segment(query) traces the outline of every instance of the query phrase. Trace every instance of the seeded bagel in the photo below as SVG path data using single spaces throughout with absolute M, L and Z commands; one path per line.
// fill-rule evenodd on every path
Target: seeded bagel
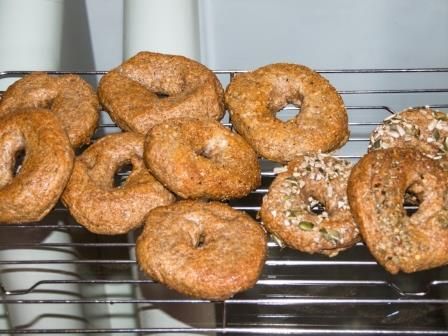
M 99 118 L 99 103 L 96 94 L 89 84 L 76 75 L 71 75 L 51 76 L 45 73 L 37 72 L 28 75 L 17 81 L 8 88 L 0 101 L 0 117 L 25 108 L 43 108 L 48 109 L 57 116 L 67 134 L 73 148 L 77 148 L 83 144 L 88 144 L 97 126 Z
M 1 150 L 0 161 L 0 223 L 20 223 L 40 221 L 53 208 L 60 196 L 69 178 L 73 165 L 74 154 L 67 137 L 58 119 L 47 110 L 39 109 L 25 109 L 6 116 L 0 119 L 0 146 Z M 15 172 L 18 165 L 17 159 L 20 152 L 24 152 L 25 156 L 19 171 Z
M 445 169 L 448 169 L 448 115 L 443 112 L 431 109 L 427 107 L 410 108 L 386 118 L 383 123 L 376 128 L 371 134 L 369 146 L 369 151 L 379 149 L 385 149 L 393 147 L 410 147 L 414 148 L 430 158 L 437 160 Z
M 155 207 L 172 203 L 175 199 L 173 195 L 162 186 L 147 170 L 142 159 L 143 154 L 144 136 L 134 133 L 120 133 L 105 136 L 87 149 L 76 159 L 72 175 L 63 194 L 62 200 L 76 221 L 94 233 L 111 235 L 125 233 L 141 225 L 149 211 Z M 114 186 L 114 176 L 120 168 L 129 164 L 133 167 L 131 173 L 121 186 Z
M 221 300 L 231 297 L 236 293 L 250 288 L 254 286 L 261 272 L 266 257 L 267 243 L 265 234 L 261 227 L 247 214 L 233 209 L 227 205 L 216 202 L 205 203 L 198 201 L 181 201 L 172 205 L 156 208 L 149 213 L 143 232 L 137 239 L 136 248 L 137 261 L 141 269 L 153 279 L 162 283 L 175 290 L 187 295 L 204 299 Z
M 448 175 L 436 161 L 424 156 L 421 152 L 411 148 L 395 148 L 381 149 L 370 152 L 361 159 L 354 167 L 349 178 L 348 187 L 348 198 L 353 215 L 360 228 L 362 236 L 369 249 L 378 262 L 388 271 L 394 274 L 401 271 L 409 273 L 440 266 L 448 263 Z M 415 194 L 420 202 L 417 210 L 413 215 L 408 215 L 403 206 L 405 194 L 410 190 Z
M 177 118 L 160 123 L 150 130 L 146 137 L 144 158 L 149 169 L 167 188 L 184 198 L 226 199 L 243 197 L 260 184 L 261 177 L 260 168 L 256 154 L 242 137 L 226 128 L 216 121 L 185 118 Z
M 342 99 L 333 86 L 323 77 L 309 68 L 301 65 L 280 63 L 264 66 L 254 71 L 236 75 L 227 88 L 225 98 L 235 128 L 254 148 L 260 155 L 268 159 L 279 162 L 289 162 L 299 155 L 311 152 L 330 152 L 342 146 L 348 139 L 349 134 L 347 113 Z M 282 121 L 276 118 L 275 114 L 288 104 L 293 104 L 301 107 L 300 113 L 293 119 L 286 121 Z
M 263 199 L 260 214 L 266 229 L 288 246 L 307 253 L 319 253 L 331 256 L 335 256 L 341 251 L 350 247 L 359 241 L 359 230 L 351 214 L 347 199 L 346 187 L 352 165 L 347 161 L 337 159 L 327 155 L 318 154 L 314 155 L 302 155 L 289 163 L 286 171 L 279 174 L 272 183 L 267 194 Z
M 102 77 L 99 84 L 98 93 L 101 102 L 112 118 L 122 129 L 145 134 L 156 124 L 168 119 L 178 117 L 187 117 L 220 120 L 224 114 L 223 89 L 217 77 L 203 65 L 186 57 L 147 52 L 140 52 Z

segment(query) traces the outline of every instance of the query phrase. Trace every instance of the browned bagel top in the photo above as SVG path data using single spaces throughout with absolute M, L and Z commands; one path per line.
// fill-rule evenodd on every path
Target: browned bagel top
M 444 265 L 448 262 L 448 176 L 435 160 L 429 159 L 420 152 L 409 148 L 394 148 L 371 151 L 366 155 L 355 165 L 350 176 L 348 186 L 348 198 L 355 219 L 359 225 L 364 240 L 372 253 L 378 261 L 382 265 L 391 273 L 402 271 L 408 273 Z M 415 194 L 420 202 L 418 209 L 414 214 L 408 215 L 403 206 L 405 192 L 411 192 Z
M 178 118 L 165 121 L 155 126 L 146 136 L 145 153 L 145 160 L 149 168 L 158 179 L 172 191 L 184 198 L 200 198 L 225 199 L 244 196 L 260 184 L 260 166 L 255 152 L 245 141 L 242 137 L 226 128 L 216 121 L 187 118 Z
M 136 250 L 137 259 L 140 266 L 149 276 L 184 294 L 205 299 L 220 300 L 228 298 L 240 291 L 250 288 L 256 283 L 264 264 L 266 253 L 266 239 L 265 234 L 261 227 L 245 213 L 233 209 L 227 205 L 216 202 L 182 201 L 172 205 L 158 208 L 151 211 L 146 222 L 143 232 L 137 241 Z
M 169 118 L 182 117 L 202 118 L 220 120 L 224 114 L 223 91 L 221 84 L 215 75 L 203 65 L 195 61 L 182 56 L 169 55 L 149 52 L 140 52 L 101 78 L 98 90 L 99 97 L 103 105 L 117 124 L 124 129 L 144 134 L 156 124 Z
M 8 115 L 0 119 L 0 175 L 0 222 L 6 223 L 29 222 L 40 220 L 51 210 L 59 198 L 67 182 L 72 170 L 74 155 L 66 135 L 56 117 L 47 110 L 39 109 L 29 109 Z M 16 163 L 16 154 L 24 150 L 25 157 L 21 167 L 16 176 L 14 170 Z
M 149 211 L 155 207 L 172 203 L 175 199 L 173 195 L 160 184 L 148 171 L 145 166 L 142 158 L 143 154 L 144 137 L 136 133 L 127 132 L 108 135 L 102 138 L 88 148 L 76 159 L 72 175 L 63 194 L 63 201 L 76 220 L 90 231 L 101 234 L 118 234 L 125 233 L 141 225 Z M 115 185 L 114 180 L 117 171 L 124 166 L 130 166 L 131 172 L 125 181 L 120 185 Z
M 235 76 L 226 91 L 226 103 L 231 114 L 233 124 L 239 133 L 245 137 L 258 153 L 269 159 L 280 162 L 286 162 L 301 154 L 320 151 L 329 152 L 343 145 L 347 140 L 349 135 L 347 114 L 342 99 L 328 80 L 312 70 L 302 65 L 278 63 L 265 66 L 253 71 Z M 276 118 L 275 113 L 290 103 L 301 107 L 300 112 L 295 118 L 287 121 L 282 121 Z
M 51 76 L 45 73 L 37 72 L 25 76 L 11 85 L 6 91 L 0 101 L 0 117 L 21 109 L 28 108 L 43 108 L 51 110 L 58 118 L 61 122 L 69 138 L 71 145 L 75 148 L 88 143 L 97 126 L 99 118 L 99 103 L 96 94 L 89 84 L 76 75 L 71 75 Z

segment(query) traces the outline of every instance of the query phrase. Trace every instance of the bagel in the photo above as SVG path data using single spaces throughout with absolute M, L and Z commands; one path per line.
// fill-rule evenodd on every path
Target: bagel
M 187 117 L 220 120 L 224 114 L 223 89 L 217 77 L 203 65 L 186 57 L 147 52 L 141 52 L 103 76 L 99 83 L 98 92 L 101 103 L 109 113 L 111 117 L 122 129 L 145 134 L 156 124 L 168 119 L 176 117 Z
M 223 300 L 231 297 L 236 293 L 253 287 L 260 275 L 266 257 L 267 243 L 264 231 L 251 217 L 224 204 L 216 202 L 205 203 L 198 201 L 181 201 L 172 205 L 157 208 L 150 212 L 142 233 L 138 238 L 136 244 L 136 253 L 137 261 L 141 269 L 153 279 L 183 294 L 204 299 L 217 300 Z
M 448 115 L 443 112 L 434 110 L 427 107 L 416 107 L 406 109 L 385 119 L 383 123 L 374 129 L 370 137 L 370 141 L 368 147 L 369 151 L 394 147 L 412 147 L 420 151 L 430 158 L 437 160 L 446 169 L 448 169 Z
M 368 153 L 354 167 L 349 178 L 348 187 L 348 200 L 355 219 L 359 225 L 361 234 L 367 246 L 378 262 L 388 271 L 394 274 L 400 271 L 407 273 L 423 270 L 440 266 L 448 263 L 448 174 L 435 161 L 425 156 L 419 151 L 409 148 L 402 148 L 394 147 L 387 149 L 379 149 Z M 418 209 L 414 214 L 408 215 L 403 207 L 404 195 L 408 190 L 412 190 L 420 202 Z
M 351 214 L 347 199 L 346 187 L 351 168 L 350 162 L 321 154 L 300 156 L 288 164 L 287 171 L 279 174 L 272 183 L 267 194 L 263 199 L 260 214 L 265 228 L 277 238 L 288 246 L 303 252 L 324 254 L 332 257 L 355 244 L 359 239 L 359 230 Z M 319 214 L 312 211 L 320 206 Z
M 348 139 L 349 134 L 347 113 L 342 99 L 333 86 L 323 77 L 307 67 L 301 65 L 280 63 L 264 66 L 254 71 L 236 75 L 227 88 L 225 96 L 226 103 L 231 115 L 232 122 L 235 128 L 254 148 L 260 155 L 268 159 L 279 162 L 289 162 L 299 155 L 311 152 L 330 152 L 342 146 Z M 293 104 L 301 107 L 300 113 L 293 119 L 286 121 L 282 121 L 276 118 L 275 113 L 283 108 L 288 104 Z
M 177 118 L 160 123 L 151 129 L 146 136 L 144 158 L 149 169 L 167 188 L 183 198 L 196 198 L 219 199 L 239 198 L 246 195 L 260 184 L 261 178 L 260 166 L 255 152 L 238 134 L 232 132 L 216 121 L 185 118 Z
M 76 75 L 51 76 L 45 73 L 37 72 L 25 76 L 8 87 L 0 102 L 0 117 L 24 108 L 41 108 L 50 109 L 58 118 L 67 134 L 73 148 L 77 148 L 84 144 L 88 144 L 98 124 L 100 107 L 96 94 L 89 84 Z
M 149 211 L 155 207 L 172 203 L 176 198 L 151 176 L 144 165 L 142 158 L 143 154 L 144 136 L 133 133 L 120 133 L 105 136 L 85 150 L 75 161 L 73 172 L 61 199 L 76 221 L 93 233 L 110 235 L 126 233 L 142 224 Z M 120 186 L 114 186 L 114 177 L 118 170 L 127 164 L 132 165 L 132 170 L 126 181 Z
M 0 223 L 22 223 L 39 221 L 50 212 L 58 200 L 69 178 L 73 165 L 74 155 L 68 139 L 58 119 L 46 109 L 23 109 L 0 119 L 0 147 L 2 148 L 0 158 Z M 14 171 L 17 165 L 17 154 L 21 152 L 25 152 L 25 157 L 18 173 Z

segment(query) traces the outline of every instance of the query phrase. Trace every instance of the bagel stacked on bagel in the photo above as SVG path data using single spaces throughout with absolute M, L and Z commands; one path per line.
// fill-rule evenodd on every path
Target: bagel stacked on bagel
M 72 171 L 74 156 L 73 150 L 83 145 L 90 143 L 90 139 L 96 129 L 99 117 L 99 103 L 95 92 L 86 81 L 75 75 L 51 76 L 41 71 L 24 76 L 6 89 L 0 101 L 0 143 L 2 150 L 0 158 L 0 223 L 11 223 L 33 222 L 41 220 L 56 204 L 64 189 Z
M 100 100 L 113 119 L 122 129 L 145 134 L 145 140 L 143 157 L 149 171 L 168 189 L 180 197 L 188 200 L 156 208 L 149 212 L 142 234 L 138 239 L 136 249 L 137 260 L 141 268 L 154 279 L 182 293 L 192 296 L 214 300 L 224 299 L 253 286 L 259 277 L 266 255 L 266 236 L 259 224 L 247 215 L 233 209 L 228 205 L 210 201 L 244 197 L 261 183 L 260 168 L 256 153 L 241 136 L 226 128 L 218 122 L 224 114 L 224 95 L 221 85 L 215 75 L 203 65 L 180 56 L 141 52 L 104 76 L 101 80 L 98 89 Z M 64 200 L 69 200 L 67 191 Z M 240 245 L 242 239 L 246 244 Z
M 88 83 L 76 75 L 71 75 L 51 76 L 45 73 L 37 72 L 25 76 L 11 85 L 6 91 L 0 101 L 0 117 L 26 109 L 40 108 L 47 109 L 54 113 L 60 121 L 68 137 L 73 148 L 77 148 L 82 145 L 90 143 L 90 139 L 98 125 L 100 108 L 97 96 L 95 92 Z
M 379 263 L 388 271 L 395 274 L 400 271 L 408 273 L 448 264 L 448 175 L 435 160 L 430 159 L 419 151 L 409 147 L 393 147 L 388 149 L 379 149 L 368 153 L 356 164 L 349 179 L 348 188 L 348 199 L 355 218 L 360 228 L 365 243 Z M 410 190 L 415 194 L 420 202 L 418 209 L 413 215 L 408 215 L 403 207 L 405 193 Z
M 368 148 L 369 152 L 356 164 L 349 179 L 348 188 L 348 198 L 354 217 L 359 225 L 362 236 L 367 246 L 380 265 L 384 266 L 386 270 L 394 274 L 401 271 L 409 273 L 441 266 L 448 263 L 448 249 L 446 248 L 448 236 L 447 226 L 448 220 L 448 170 L 446 153 L 448 152 L 448 117 L 446 113 L 425 107 L 414 107 L 390 116 L 372 132 Z M 404 207 L 404 203 L 417 206 L 415 213 L 409 214 Z
M 218 78 L 204 65 L 180 56 L 141 52 L 106 74 L 100 81 L 98 94 L 103 107 L 124 132 L 104 136 L 87 147 L 98 122 L 99 103 L 94 91 L 78 76 L 52 76 L 42 73 L 28 75 L 11 86 L 0 101 L 0 223 L 36 222 L 49 212 L 60 198 L 77 222 L 93 233 L 107 235 L 123 234 L 143 226 L 136 243 L 136 256 L 139 267 L 153 279 L 183 294 L 208 300 L 223 300 L 254 286 L 262 271 L 267 252 L 267 231 L 282 244 L 306 253 L 317 253 L 332 257 L 354 245 L 362 238 L 380 265 L 391 273 L 419 271 L 448 263 L 448 173 L 446 157 L 448 150 L 448 119 L 445 113 L 427 108 L 408 109 L 387 119 L 372 134 L 368 152 L 354 167 L 350 162 L 331 156 L 330 152 L 344 145 L 349 136 L 347 112 L 338 92 L 323 76 L 302 65 L 279 63 L 236 75 L 224 92 Z M 286 165 L 272 182 L 259 210 L 263 226 L 245 213 L 220 202 L 245 197 L 262 183 L 259 156 Z M 290 121 L 280 121 L 275 114 L 289 104 L 301 107 L 298 115 Z M 408 215 L 402 204 L 411 193 L 418 208 L 413 215 Z M 234 128 L 228 128 L 219 122 L 224 114 L 224 101 L 227 105 Z M 20 166 L 20 154 L 26 156 Z M 81 153 L 75 158 L 73 149 Z

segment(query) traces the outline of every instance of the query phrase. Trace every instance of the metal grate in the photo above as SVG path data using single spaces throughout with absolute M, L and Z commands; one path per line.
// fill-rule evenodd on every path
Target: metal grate
M 273 241 L 269 242 L 268 258 L 262 276 L 254 288 L 223 302 L 212 302 L 187 298 L 168 290 L 138 272 L 133 249 L 136 234 L 111 237 L 93 235 L 73 221 L 64 207 L 60 203 L 42 223 L 0 226 L 0 251 L 18 250 L 17 257 L 0 259 L 1 303 L 26 311 L 27 307 L 42 306 L 43 315 L 47 305 L 81 305 L 85 311 L 123 305 L 133 306 L 140 319 L 132 328 L 111 323 L 109 327 L 100 326 L 85 313 L 82 319 L 83 328 L 70 328 L 36 327 L 32 324 L 16 328 L 0 330 L 0 334 L 139 334 L 162 333 L 233 334 L 309 334 L 316 335 L 339 334 L 448 335 L 448 267 L 407 275 L 392 276 L 379 267 L 362 242 L 334 258 L 304 254 L 287 248 L 281 249 Z M 427 105 L 444 110 L 448 110 L 448 68 L 422 68 L 418 69 L 367 69 L 321 70 L 341 91 L 349 112 L 351 135 L 350 142 L 335 155 L 355 161 L 365 152 L 370 131 L 386 116 L 407 106 Z M 24 288 L 18 288 L 4 280 L 6 273 L 50 266 L 62 267 L 69 265 L 76 271 L 71 279 L 62 279 L 49 273 L 47 278 L 32 282 Z M 243 199 L 228 202 L 235 208 L 246 211 L 255 218 L 262 199 L 275 175 L 273 171 L 277 164 L 262 159 L 262 186 Z M 169 312 L 178 311 L 177 318 L 183 326 L 146 326 L 142 312 L 154 308 Z M 133 297 L 127 297 L 111 294 L 100 295 L 94 288 L 104 286 L 124 286 L 131 287 Z M 97 134 L 120 131 L 105 116 Z M 65 251 L 70 257 L 47 259 L 38 252 Z M 197 318 L 184 313 L 199 308 L 212 314 L 207 319 Z M 77 73 L 91 80 L 105 72 L 68 72 L 52 71 L 53 74 Z M 238 71 L 215 71 L 225 85 Z M 69 290 L 71 285 L 82 289 L 78 294 L 60 299 L 57 294 Z M 29 72 L 0 72 L 0 79 L 21 76 Z M 288 107 L 278 115 L 285 118 L 298 112 L 296 107 Z M 55 233 L 71 237 L 49 242 L 45 238 Z M 111 315 L 104 318 L 111 320 L 115 318 Z M 232 123 L 223 121 L 230 128 Z

